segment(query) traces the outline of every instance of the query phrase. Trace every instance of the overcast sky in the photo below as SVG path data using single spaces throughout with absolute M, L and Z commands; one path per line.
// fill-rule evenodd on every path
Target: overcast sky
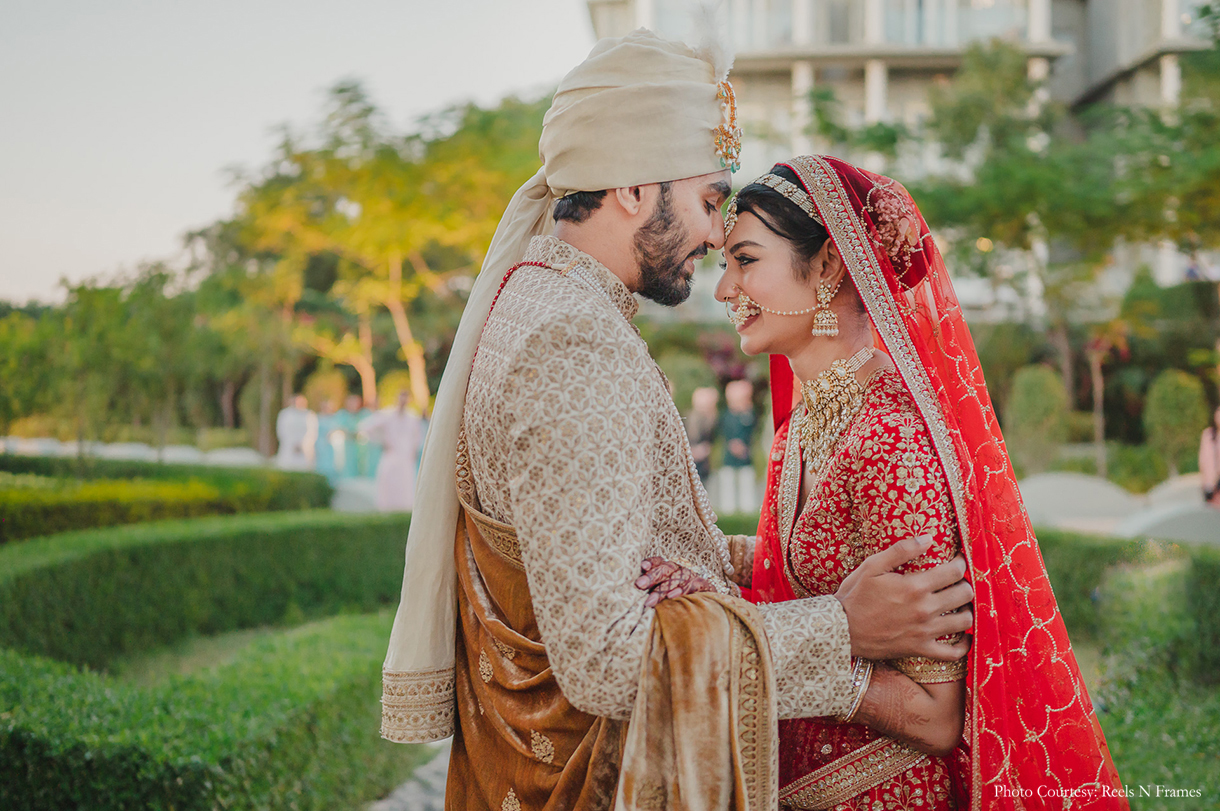
M 308 124 L 318 117 L 326 89 L 342 78 L 359 78 L 395 124 L 405 129 L 420 115 L 469 99 L 488 104 L 507 94 L 541 95 L 585 56 L 594 41 L 585 0 L 351 0 L 335 3 L 318 0 L 0 0 L 0 300 L 59 300 L 59 278 L 75 280 L 134 267 L 141 260 L 180 257 L 182 233 L 230 213 L 234 194 L 225 169 L 234 166 L 258 166 L 272 154 L 277 124 Z

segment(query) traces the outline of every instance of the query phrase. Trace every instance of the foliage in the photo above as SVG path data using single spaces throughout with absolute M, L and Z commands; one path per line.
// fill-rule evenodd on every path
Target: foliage
M 310 408 L 320 413 L 329 405 L 332 411 L 341 408 L 350 390 L 346 377 L 338 369 L 332 368 L 319 368 L 307 377 L 302 390 L 308 401 Z
M 1169 471 L 1164 458 L 1148 445 L 1129 445 L 1112 441 L 1106 443 L 1107 469 L 1105 478 L 1132 493 L 1145 493 L 1168 479 Z M 1058 459 L 1050 468 L 1058 471 L 1071 471 L 1092 475 L 1100 475 L 1094 458 Z M 1193 472 L 1189 464 L 1183 468 L 1183 472 Z
M 105 529 L 67 533 L 0 549 L 0 646 L 94 668 L 104 668 L 112 658 L 172 642 L 183 637 L 279 623 L 287 616 L 319 617 L 345 610 L 371 611 L 396 601 L 401 587 L 401 562 L 409 516 L 359 516 L 307 513 L 202 519 L 151 524 L 121 530 Z
M 163 263 L 146 264 L 130 275 L 67 286 L 63 305 L 0 309 L 0 435 L 14 422 L 37 415 L 40 423 L 74 439 L 111 440 L 122 427 L 151 431 L 160 446 L 180 427 L 247 429 L 251 444 L 266 456 L 275 452 L 275 413 L 317 367 L 352 363 L 367 399 L 374 395 L 376 375 L 397 370 L 410 373 L 417 402 L 424 402 L 440 375 L 471 279 L 512 192 L 538 168 L 537 144 L 547 100 L 506 99 L 488 109 L 472 104 L 449 109 L 404 132 L 391 128 L 360 86 L 349 82 L 334 87 L 319 125 L 303 133 L 287 131 L 264 167 L 238 174 L 235 215 L 187 235 L 191 264 L 178 271 Z
M 257 468 L 217 468 L 130 461 L 0 455 L 0 472 L 33 474 L 53 480 L 56 486 L 33 489 L 8 486 L 0 479 L 0 543 L 62 531 L 176 517 L 298 509 L 328 506 L 332 489 L 322 475 Z
M 702 357 L 678 351 L 668 351 L 657 358 L 657 363 L 665 374 L 673 388 L 673 397 L 680 411 L 684 414 L 691 408 L 691 399 L 695 389 L 701 387 L 715 387 L 717 382 L 711 370 Z
M 1049 467 L 1066 435 L 1067 400 L 1060 377 L 1045 365 L 1021 367 L 1013 376 L 1012 391 L 1006 406 L 1007 423 L 1005 427 L 1005 434 L 1010 451 L 1026 475 L 1042 471 Z
M 1198 655 L 1194 673 L 1196 679 L 1204 684 L 1214 685 L 1220 683 L 1220 589 L 1216 589 L 1220 581 L 1220 552 L 1210 547 L 1199 547 L 1193 551 L 1185 588 L 1187 609 L 1195 624 L 1193 636 L 1196 641 Z
M 1175 547 L 1160 548 L 1162 560 L 1149 565 L 1112 570 L 1100 589 L 1104 653 L 1101 688 L 1091 691 L 1113 756 L 1125 784 L 1132 787 L 1161 785 L 1166 787 L 1201 790 L 1202 798 L 1214 798 L 1220 791 L 1220 756 L 1216 745 L 1220 721 L 1220 694 L 1212 687 L 1200 686 L 1189 678 L 1195 657 L 1205 653 L 1186 596 L 1190 564 Z M 1210 807 L 1209 802 L 1138 795 L 1130 800 L 1133 811 Z
M 17 811 L 68 808 L 112 809 L 245 809 L 268 808 L 323 809 L 358 806 L 390 790 L 426 756 L 424 747 L 403 747 L 378 739 L 380 664 L 389 627 L 388 615 L 340 617 L 294 630 L 250 647 L 229 665 L 141 689 L 49 660 L 0 650 L 0 806 Z
M 1144 414 L 1144 423 L 1150 445 L 1163 457 L 1172 473 L 1176 473 L 1188 457 L 1197 451 L 1200 433 L 1207 423 L 1209 416 L 1202 385 L 1196 377 L 1179 370 L 1169 369 L 1157 376 L 1150 387 Z
M 1061 613 L 1073 639 L 1097 639 L 1106 622 L 1098 610 L 1099 589 L 1108 570 L 1117 565 L 1135 562 L 1147 558 L 1146 542 L 1089 536 L 1058 530 L 1043 529 L 1037 532 L 1038 545 Z

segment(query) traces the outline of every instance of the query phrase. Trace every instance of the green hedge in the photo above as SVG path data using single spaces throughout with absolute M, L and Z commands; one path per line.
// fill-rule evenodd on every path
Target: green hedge
M 200 519 L 75 532 L 0 548 L 0 808 L 16 811 L 70 808 L 109 809 L 332 809 L 374 799 L 405 778 L 423 750 L 386 743 L 378 738 L 378 689 L 392 606 L 398 597 L 409 515 L 350 515 L 318 512 Z M 286 631 L 250 646 L 228 665 L 185 677 L 171 677 L 144 689 L 78 665 L 101 669 L 125 655 L 144 652 L 195 635 L 302 620 L 341 612 L 349 614 Z
M 410 517 L 399 515 L 354 515 L 320 512 L 212 518 L 75 532 L 0 548 L 0 646 L 101 669 L 114 657 L 163 645 L 191 634 L 207 634 L 278 623 L 286 616 L 318 617 L 344 610 L 367 611 L 396 602 L 401 590 L 403 552 Z
M 1220 550 L 1213 547 L 1200 547 L 1193 550 L 1185 587 L 1187 610 L 1194 624 L 1193 634 L 1197 648 L 1195 667 L 1195 677 L 1201 683 L 1211 685 L 1220 684 Z
M 1106 572 L 1116 565 L 1136 562 L 1146 555 L 1146 542 L 1085 535 L 1057 530 L 1043 529 L 1036 532 L 1042 555 L 1057 603 L 1072 638 L 1093 639 L 1098 637 L 1104 620 L 1098 608 L 1101 588 Z
M 429 751 L 424 747 L 406 747 L 381 740 L 378 736 L 380 667 L 391 622 L 389 614 L 337 617 L 290 631 L 253 645 L 226 666 L 141 689 L 51 660 L 0 650 L 0 807 L 10 811 L 169 809 L 176 811 L 275 808 L 326 811 L 359 805 L 382 795 L 406 778 Z
M 333 491 L 323 475 L 258 468 L 220 468 L 115 460 L 34 457 L 0 454 L 0 472 L 51 477 L 61 481 L 60 487 L 0 489 L 0 543 L 69 530 L 190 516 L 306 509 L 327 506 Z

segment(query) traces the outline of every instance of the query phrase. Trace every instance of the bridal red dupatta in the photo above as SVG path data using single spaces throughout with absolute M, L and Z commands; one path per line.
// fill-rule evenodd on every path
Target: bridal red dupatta
M 1119 780 L 1070 645 L 1017 484 L 984 381 L 978 357 L 939 250 L 911 197 L 899 183 L 827 156 L 799 157 L 787 164 L 794 171 L 817 208 L 871 317 L 876 345 L 890 356 L 923 416 L 948 479 L 975 597 L 973 645 L 968 659 L 966 741 L 970 747 L 969 773 L 963 775 L 958 807 L 973 809 L 1127 809 Z M 771 357 L 772 396 L 777 427 L 786 419 L 794 403 L 793 375 L 785 357 Z M 753 571 L 753 586 L 785 590 L 783 565 Z M 765 511 L 759 529 L 760 544 L 773 544 L 773 559 L 782 560 L 776 523 Z

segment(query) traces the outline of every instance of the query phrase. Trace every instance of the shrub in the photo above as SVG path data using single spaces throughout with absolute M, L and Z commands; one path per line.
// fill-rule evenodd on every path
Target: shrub
M 77 477 L 85 481 L 76 484 L 66 481 L 59 488 L 25 488 L 0 490 L 0 543 L 62 531 L 177 517 L 302 509 L 328 506 L 332 490 L 322 475 L 258 468 L 211 468 L 203 466 L 173 465 L 134 461 L 21 456 L 0 454 L 0 471 L 66 479 Z
M 110 809 L 326 809 L 359 805 L 398 784 L 424 752 L 379 740 L 377 698 L 390 615 L 345 616 L 288 631 L 250 646 L 228 665 L 142 689 L 97 672 L 79 671 L 74 665 L 103 668 L 121 655 L 142 652 L 186 637 L 346 611 L 368 611 L 391 606 L 399 593 L 408 515 L 348 515 L 320 512 L 201 519 L 69 533 L 0 548 L 0 649 L 0 702 L 0 808 L 16 811 L 69 808 Z
M 659 356 L 657 362 L 672 385 L 674 400 L 683 415 L 691 406 L 691 398 L 695 389 L 701 387 L 718 387 L 716 378 L 711 368 L 701 356 L 674 350 L 670 350 Z
M 1192 551 L 1190 568 L 1187 576 L 1185 592 L 1188 612 L 1193 622 L 1197 653 L 1194 670 L 1196 679 L 1203 684 L 1214 685 L 1220 683 L 1220 550 L 1210 547 L 1200 547 Z
M 1096 638 L 1102 630 L 1103 619 L 1098 609 L 1100 590 L 1106 572 L 1115 565 L 1136 561 L 1144 555 L 1144 542 L 1088 536 L 1064 531 L 1043 529 L 1037 532 L 1038 543 L 1053 591 L 1065 624 L 1073 638 Z
M 1208 411 L 1202 384 L 1197 377 L 1176 369 L 1169 369 L 1157 375 L 1149 390 L 1143 417 L 1149 444 L 1163 457 L 1173 475 L 1181 468 L 1187 457 L 1197 451 L 1200 432 L 1208 422 Z
M 0 650 L 0 807 L 10 811 L 80 808 L 102 811 L 125 809 L 328 809 L 359 806 L 397 785 L 428 752 L 425 747 L 404 747 L 378 739 L 380 666 L 389 629 L 389 614 L 340 617 L 290 631 L 248 647 L 231 664 L 142 689 L 53 661 Z
M 1013 377 L 1011 394 L 1005 409 L 1006 418 L 1005 433 L 1009 450 L 1026 475 L 1045 470 L 1050 465 L 1066 436 L 1066 420 L 1069 409 L 1067 396 L 1060 376 L 1048 367 L 1037 365 L 1020 368 Z
M 354 516 L 322 512 L 228 518 L 216 517 L 115 529 L 80 531 L 0 548 L 0 646 L 100 669 L 115 657 L 163 645 L 192 634 L 207 634 L 278 623 L 287 615 L 317 617 L 343 610 L 369 611 L 395 602 L 400 592 L 403 552 L 410 517 L 399 515 Z

